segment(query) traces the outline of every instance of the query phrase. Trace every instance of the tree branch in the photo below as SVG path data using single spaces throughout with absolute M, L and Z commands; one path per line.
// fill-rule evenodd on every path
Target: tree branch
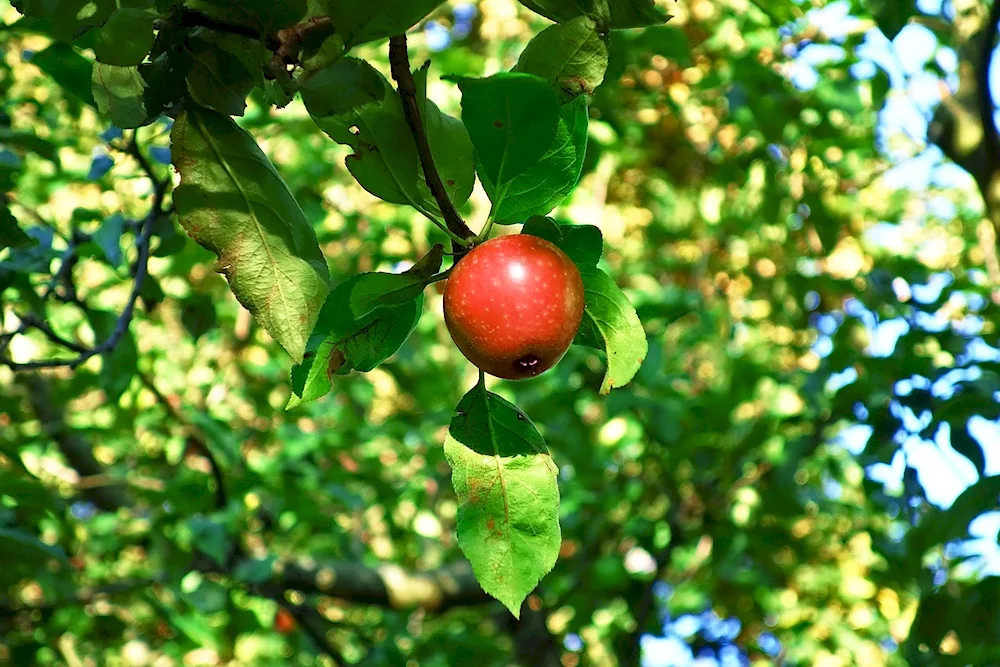
M 464 561 L 432 571 L 410 572 L 397 565 L 387 564 L 372 568 L 355 562 L 341 561 L 314 566 L 288 565 L 277 579 L 284 588 L 341 598 L 353 603 L 377 605 L 397 609 L 422 608 L 431 611 L 441 612 L 454 607 L 484 604 L 493 601 L 478 584 L 468 563 Z
M 0 363 L 16 371 L 34 370 L 63 367 L 74 369 L 91 358 L 111 351 L 118 343 L 128 330 L 148 272 L 151 238 L 155 222 L 170 213 L 164 207 L 164 202 L 170 183 L 169 178 L 157 179 L 151 165 L 139 148 L 134 138 L 124 150 L 136 159 L 141 169 L 153 183 L 154 193 L 153 203 L 145 218 L 138 224 L 136 242 L 137 258 L 133 268 L 133 286 L 127 303 L 117 320 L 111 334 L 103 341 L 91 348 L 87 348 L 58 336 L 43 320 L 32 315 L 23 317 L 21 326 L 13 332 L 0 335 Z M 25 333 L 32 328 L 39 330 L 51 341 L 78 354 L 74 357 L 23 362 L 16 362 L 6 356 L 6 350 L 13 337 Z M 78 232 L 73 235 L 67 249 L 62 254 L 60 267 L 47 285 L 41 297 L 43 301 L 56 295 L 56 288 L 61 284 L 67 285 L 67 299 L 77 304 L 76 294 L 71 281 L 72 269 L 77 260 L 76 251 L 79 245 L 89 240 L 90 236 Z
M 471 239 L 476 236 L 460 216 L 448 195 L 436 166 L 420 113 L 420 106 L 416 96 L 416 87 L 410 68 L 405 34 L 390 37 L 389 46 L 389 58 L 392 77 L 397 83 L 398 90 L 405 116 L 416 144 L 418 155 L 427 185 L 437 203 L 449 231 L 462 239 Z
M 435 570 L 410 572 L 399 566 L 389 564 L 373 567 L 350 561 L 333 561 L 309 566 L 291 563 L 279 563 L 274 567 L 270 579 L 253 587 L 269 597 L 289 589 L 341 599 L 354 604 L 365 604 L 397 609 L 421 608 L 429 611 L 442 612 L 457 607 L 479 605 L 494 602 L 482 590 L 472 573 L 469 565 L 464 561 Z M 164 580 L 158 579 L 129 579 L 93 588 L 80 588 L 74 595 L 32 604 L 0 598 L 0 613 L 49 608 L 74 604 L 85 604 L 98 595 L 126 593 Z M 209 559 L 200 559 L 190 569 L 204 573 L 230 576 L 236 568 L 221 567 Z
M 991 166 L 995 170 L 1000 159 L 1000 135 L 994 119 L 994 114 L 996 107 L 990 84 L 990 66 L 997 46 L 998 32 L 1000 28 L 1000 0 L 994 0 L 984 30 L 977 68 L 977 91 L 979 99 L 979 112 Z

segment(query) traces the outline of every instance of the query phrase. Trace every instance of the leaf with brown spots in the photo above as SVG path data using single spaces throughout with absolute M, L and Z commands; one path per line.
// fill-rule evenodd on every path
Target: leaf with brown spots
M 443 449 L 453 472 L 452 479 L 459 502 L 457 521 L 458 544 L 471 563 L 476 577 L 485 592 L 498 599 L 518 618 L 523 600 L 557 561 L 561 540 L 558 512 L 559 504 L 558 471 L 533 423 L 517 407 L 487 390 L 481 382 L 460 400 Z
M 288 188 L 251 136 L 227 116 L 194 106 L 178 116 L 171 134 L 174 165 L 182 179 L 173 196 L 180 222 L 194 240 L 218 256 L 218 269 L 225 275 L 236 297 L 297 363 L 302 361 L 309 335 L 329 290 L 329 272 L 314 232 Z
M 565 101 L 583 94 L 591 94 L 603 81 L 608 64 L 609 53 L 606 41 L 598 32 L 596 23 L 589 16 L 580 16 L 567 22 L 550 26 L 532 38 L 521 55 L 513 71 L 530 73 L 545 79 L 559 91 L 561 98 Z

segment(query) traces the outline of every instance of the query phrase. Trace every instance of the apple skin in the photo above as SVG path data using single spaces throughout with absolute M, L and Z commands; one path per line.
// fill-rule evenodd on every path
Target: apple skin
M 560 361 L 574 339 L 584 312 L 584 289 L 579 270 L 566 254 L 550 242 L 532 235 L 518 234 L 494 238 L 476 247 L 458 262 L 449 276 L 444 293 L 444 315 L 449 332 L 461 352 L 475 365 L 487 373 L 502 378 L 515 380 L 535 377 Z
M 280 633 L 285 634 L 291 633 L 296 628 L 296 621 L 290 612 L 285 609 L 278 609 L 275 615 L 274 624 L 275 629 Z

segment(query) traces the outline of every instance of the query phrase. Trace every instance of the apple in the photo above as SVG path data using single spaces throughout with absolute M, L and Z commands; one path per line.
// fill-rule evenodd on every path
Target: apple
M 288 634 L 292 632 L 296 626 L 295 620 L 292 614 L 287 610 L 283 608 L 279 608 L 275 614 L 274 623 L 274 627 L 279 633 Z
M 444 294 L 444 314 L 449 333 L 462 353 L 475 365 L 487 373 L 506 379 L 524 379 L 536 376 L 550 368 L 560 360 L 574 339 L 584 313 L 584 289 L 579 270 L 565 253 L 547 240 L 525 233 L 494 238 L 476 247 L 457 262 L 447 281 Z

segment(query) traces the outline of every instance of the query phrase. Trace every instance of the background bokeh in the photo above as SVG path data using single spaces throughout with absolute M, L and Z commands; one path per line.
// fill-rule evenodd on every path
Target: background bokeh
M 997 26 L 987 2 L 688 0 L 663 4 L 675 17 L 665 26 L 612 34 L 610 71 L 592 99 L 590 143 L 583 181 L 555 216 L 602 228 L 606 266 L 636 306 L 649 340 L 649 354 L 632 384 L 599 397 L 603 358 L 577 347 L 552 371 L 529 383 L 490 383 L 537 421 L 561 470 L 561 557 L 515 622 L 499 604 L 479 597 L 439 605 L 425 587 L 456 582 L 451 575 L 414 580 L 413 573 L 464 573 L 454 536 L 456 504 L 441 446 L 453 406 L 477 378 L 442 326 L 440 295 L 431 288 L 419 327 L 399 353 L 375 371 L 338 378 L 330 396 L 287 412 L 289 358 L 235 302 L 210 255 L 171 226 L 160 230 L 138 314 L 116 351 L 71 370 L 17 374 L 0 367 L 0 660 L 16 665 L 647 665 L 1000 665 L 1000 408 L 1000 263 L 997 258 L 1000 194 L 991 83 L 1000 79 L 1000 66 L 985 69 Z M 82 303 L 113 315 L 129 297 L 129 220 L 146 214 L 153 184 L 134 156 L 119 150 L 123 136 L 91 106 L 87 52 L 62 47 L 0 0 L 0 180 L 12 193 L 12 211 L 40 244 L 28 250 L 0 250 L 0 331 L 13 331 L 76 229 L 112 231 L 83 246 L 75 274 Z M 347 150 L 322 135 L 298 101 L 275 111 L 259 96 L 241 120 L 278 168 L 316 229 L 336 284 L 361 270 L 402 270 L 442 238 L 426 219 L 366 194 L 343 167 Z M 412 61 L 432 60 L 430 97 L 457 116 L 459 90 L 440 75 L 483 75 L 512 67 L 528 39 L 548 23 L 512 0 L 445 4 L 411 34 Z M 45 310 L 50 327 L 72 340 L 93 341 L 102 319 L 56 303 Z M 169 118 L 137 132 L 156 178 L 170 176 Z M 47 340 L 31 335 L 8 341 L 15 362 L 51 356 Z M 235 544 L 252 557 L 228 568 L 196 564 L 195 550 L 226 559 Z M 490 203 L 479 190 L 462 213 L 476 226 L 485 219 Z M 384 43 L 363 47 L 363 56 L 387 71 Z M 274 624 L 279 608 L 294 614 L 293 629 Z

